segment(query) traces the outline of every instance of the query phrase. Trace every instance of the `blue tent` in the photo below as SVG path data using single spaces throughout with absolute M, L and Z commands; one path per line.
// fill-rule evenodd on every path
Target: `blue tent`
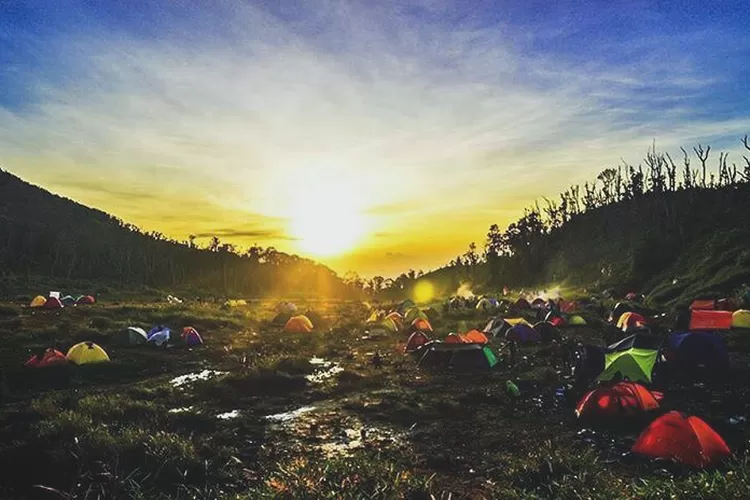
M 729 359 L 727 349 L 722 338 L 716 334 L 704 332 L 687 332 L 685 333 L 674 333 L 669 336 L 667 341 L 666 356 L 668 361 L 686 368 L 691 368 L 703 366 L 719 369 L 726 369 L 729 365 Z

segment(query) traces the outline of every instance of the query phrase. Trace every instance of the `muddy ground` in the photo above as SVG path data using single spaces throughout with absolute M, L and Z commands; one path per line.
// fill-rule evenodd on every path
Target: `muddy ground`
M 504 357 L 493 371 L 461 374 L 422 371 L 403 350 L 405 334 L 371 334 L 364 322 L 368 312 L 360 302 L 299 302 L 300 311 L 313 310 L 323 319 L 314 333 L 289 334 L 271 323 L 276 303 L 255 301 L 237 308 L 188 301 L 183 305 L 105 301 L 96 305 L 52 311 L 33 310 L 16 303 L 0 304 L 0 364 L 2 368 L 0 422 L 0 498 L 684 498 L 748 498 L 750 473 L 746 457 L 750 412 L 748 360 L 750 332 L 724 333 L 732 354 L 732 373 L 717 380 L 676 379 L 655 388 L 665 392 L 662 411 L 677 409 L 702 417 L 726 439 L 736 456 L 717 470 L 700 472 L 633 456 L 628 450 L 648 421 L 624 427 L 596 427 L 577 421 L 573 410 L 577 394 L 556 398 L 556 389 L 570 382 L 554 349 L 547 345 L 520 348 L 521 361 L 511 368 Z M 32 370 L 21 366 L 35 348 L 56 347 L 63 351 L 81 340 L 93 340 L 106 349 L 113 361 L 107 364 Z M 177 341 L 169 348 L 116 346 L 112 335 L 125 326 L 150 326 L 168 324 L 175 332 L 190 324 L 203 334 L 205 346 L 189 349 Z M 482 328 L 490 313 L 442 313 L 433 322 L 438 338 L 462 326 Z M 592 326 L 563 329 L 566 336 L 603 345 L 599 313 L 587 311 Z M 517 399 L 506 393 L 506 380 L 517 382 L 522 394 Z

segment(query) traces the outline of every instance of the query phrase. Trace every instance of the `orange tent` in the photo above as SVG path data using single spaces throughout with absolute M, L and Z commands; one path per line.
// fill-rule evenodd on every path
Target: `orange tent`
M 609 418 L 623 416 L 633 416 L 656 409 L 660 406 L 657 400 L 661 398 L 661 393 L 653 393 L 640 384 L 632 382 L 621 382 L 611 387 L 595 389 L 586 393 L 580 401 L 576 409 L 576 415 L 580 418 Z
M 729 311 L 722 311 L 708 310 L 692 309 L 689 327 L 690 330 L 706 330 L 710 331 L 715 330 L 727 330 L 732 329 L 733 313 Z
M 295 333 L 304 333 L 312 331 L 313 325 L 311 321 L 307 317 L 302 315 L 292 317 L 288 320 L 284 328 L 284 332 Z
M 412 331 L 416 331 L 433 332 L 433 329 L 428 320 L 421 318 L 416 318 L 411 324 Z
M 475 329 L 468 332 L 462 336 L 464 342 L 468 343 L 487 344 L 489 341 L 486 335 Z
M 645 317 L 635 312 L 624 312 L 620 317 L 617 322 L 617 327 L 621 329 L 625 332 L 627 332 L 644 326 L 648 323 Z
M 461 335 L 454 333 L 449 333 L 446 337 L 444 341 L 446 343 L 465 343 L 465 339 Z
M 632 448 L 632 452 L 656 458 L 670 459 L 698 468 L 702 468 L 714 464 L 732 454 L 722 437 L 700 418 L 693 416 L 686 416 L 674 410 L 653 421 L 641 434 Z
M 713 299 L 702 299 L 698 300 L 695 300 L 691 303 L 689 308 L 692 310 L 714 310 L 716 305 Z

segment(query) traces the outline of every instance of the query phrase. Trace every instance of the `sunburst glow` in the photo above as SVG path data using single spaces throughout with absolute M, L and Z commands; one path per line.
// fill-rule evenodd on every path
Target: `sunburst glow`
M 339 182 L 315 182 L 311 185 L 301 186 L 301 193 L 295 197 L 291 211 L 290 233 L 297 241 L 297 245 L 302 252 L 318 256 L 336 256 L 351 250 L 363 239 L 367 231 L 366 218 L 361 214 L 357 201 L 346 184 Z

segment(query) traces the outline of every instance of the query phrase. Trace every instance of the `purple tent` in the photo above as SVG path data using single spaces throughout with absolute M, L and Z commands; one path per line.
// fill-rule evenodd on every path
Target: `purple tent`
M 525 324 L 518 324 L 510 329 L 506 334 L 506 340 L 510 340 L 522 343 L 541 342 L 541 337 L 539 333 L 531 327 Z

